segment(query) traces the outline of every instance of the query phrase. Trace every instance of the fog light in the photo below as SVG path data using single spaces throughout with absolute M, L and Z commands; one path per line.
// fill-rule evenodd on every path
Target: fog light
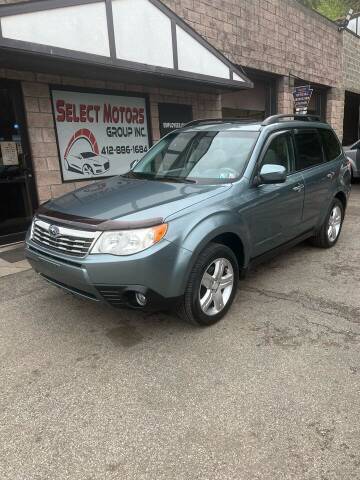
M 144 307 L 146 305 L 147 301 L 146 296 L 140 293 L 136 293 L 135 296 L 137 302 L 140 306 Z

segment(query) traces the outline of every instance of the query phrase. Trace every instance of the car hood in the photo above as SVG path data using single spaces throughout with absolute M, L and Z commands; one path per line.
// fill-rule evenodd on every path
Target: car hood
M 84 161 L 90 161 L 91 163 L 100 164 L 102 165 L 108 161 L 108 159 L 106 157 L 102 156 L 99 155 L 99 156 L 92 157 L 88 159 L 85 158 Z
M 63 218 L 92 219 L 97 221 L 116 220 L 138 223 L 138 224 L 151 222 L 152 219 L 163 220 L 177 212 L 231 188 L 231 184 L 207 185 L 179 183 L 129 178 L 120 176 L 97 182 L 74 191 L 54 200 L 47 202 L 43 209 L 40 209 L 40 213 L 46 212 L 49 217 L 53 214 L 60 214 Z

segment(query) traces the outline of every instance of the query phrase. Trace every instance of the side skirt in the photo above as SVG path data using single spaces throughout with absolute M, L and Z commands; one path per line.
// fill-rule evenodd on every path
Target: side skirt
M 246 273 L 253 267 L 257 265 L 273 258 L 279 254 L 288 250 L 298 244 L 310 238 L 314 235 L 314 230 L 310 230 L 297 237 L 292 240 L 281 245 L 258 256 L 251 258 L 247 268 L 243 270 L 242 275 L 240 276 L 245 276 Z

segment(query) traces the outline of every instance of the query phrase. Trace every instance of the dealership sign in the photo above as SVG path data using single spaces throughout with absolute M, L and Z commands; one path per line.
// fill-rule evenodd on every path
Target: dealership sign
M 149 131 L 145 96 L 127 96 L 112 94 L 101 94 L 88 91 L 77 91 L 55 88 L 51 90 L 61 168 L 64 181 L 73 181 L 117 175 L 128 171 L 132 162 L 141 158 L 149 148 Z
M 313 91 L 313 89 L 309 86 L 299 86 L 294 88 L 293 94 L 295 109 L 296 113 L 301 114 L 306 114 L 307 112 L 308 107 Z

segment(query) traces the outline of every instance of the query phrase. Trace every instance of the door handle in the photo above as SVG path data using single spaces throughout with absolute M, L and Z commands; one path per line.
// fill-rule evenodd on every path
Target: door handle
M 331 171 L 333 172 L 329 172 L 326 176 L 327 178 L 331 179 L 335 176 L 335 172 Z
M 293 187 L 293 191 L 300 192 L 304 189 L 304 184 L 299 184 Z

